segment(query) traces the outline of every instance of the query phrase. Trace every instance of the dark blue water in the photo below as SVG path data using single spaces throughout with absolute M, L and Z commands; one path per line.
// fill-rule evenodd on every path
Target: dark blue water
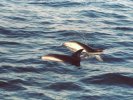
M 0 100 L 133 100 L 133 0 L 0 0 Z M 61 45 L 63 43 L 71 40 L 75 40 L 92 46 L 97 48 L 101 48 L 105 49 L 103 56 L 104 62 L 100 62 L 95 59 L 86 59 L 81 62 L 81 70 L 72 65 L 68 64 L 52 62 L 42 61 L 40 57 L 49 53 L 70 54 L 72 53 L 69 50 Z

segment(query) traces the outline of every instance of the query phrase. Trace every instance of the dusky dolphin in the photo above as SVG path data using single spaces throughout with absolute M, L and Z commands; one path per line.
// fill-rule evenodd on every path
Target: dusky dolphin
M 84 49 L 80 49 L 78 50 L 71 55 L 72 56 L 67 55 L 55 54 L 49 54 L 41 57 L 42 60 L 50 61 L 63 62 L 69 63 L 76 66 L 80 66 L 80 62 L 81 60 L 80 55 L 83 50 Z
M 69 42 L 65 42 L 63 45 L 67 47 L 69 49 L 74 52 L 81 49 L 84 49 L 83 52 L 85 56 L 88 55 L 90 57 L 96 57 L 97 60 L 102 61 L 103 61 L 103 60 L 100 55 L 104 52 L 102 51 L 104 50 L 100 49 L 93 48 L 89 46 L 79 42 L 75 41 L 67 41 Z

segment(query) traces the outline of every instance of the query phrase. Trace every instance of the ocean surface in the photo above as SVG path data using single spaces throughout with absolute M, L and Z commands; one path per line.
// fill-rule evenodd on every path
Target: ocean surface
M 0 100 L 133 100 L 133 0 L 0 0 Z M 103 62 L 99 62 L 94 58 L 86 59 L 81 61 L 81 67 L 80 69 L 75 66 L 65 63 L 42 61 L 41 56 L 51 53 L 71 55 L 73 53 L 61 44 L 67 41 L 71 41 L 72 40 L 81 42 L 96 48 L 100 48 L 104 49 L 104 53 L 102 54 Z

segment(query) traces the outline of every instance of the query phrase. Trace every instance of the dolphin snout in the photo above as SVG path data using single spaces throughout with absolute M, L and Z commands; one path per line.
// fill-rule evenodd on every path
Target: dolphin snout
M 66 46 L 66 43 L 63 43 L 62 46 Z

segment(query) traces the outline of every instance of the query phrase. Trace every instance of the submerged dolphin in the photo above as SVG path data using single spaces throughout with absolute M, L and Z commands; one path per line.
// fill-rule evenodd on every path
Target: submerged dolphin
M 87 53 L 88 56 L 93 57 L 93 56 L 96 57 L 97 60 L 102 61 L 104 60 L 100 57 L 100 54 L 104 53 L 103 52 L 103 50 L 101 49 L 96 49 L 91 47 L 79 42 L 75 41 L 67 41 L 69 42 L 65 42 L 63 45 L 70 49 L 70 50 L 75 52 L 76 51 L 81 49 L 85 49 L 83 50 L 83 54 L 84 52 L 86 56 Z
M 80 55 L 83 50 L 84 49 L 81 49 L 75 52 L 70 56 L 66 55 L 54 54 L 50 54 L 43 56 L 42 55 L 42 60 L 52 61 L 65 62 L 69 63 L 76 66 L 80 66 L 80 60 L 81 62 Z

